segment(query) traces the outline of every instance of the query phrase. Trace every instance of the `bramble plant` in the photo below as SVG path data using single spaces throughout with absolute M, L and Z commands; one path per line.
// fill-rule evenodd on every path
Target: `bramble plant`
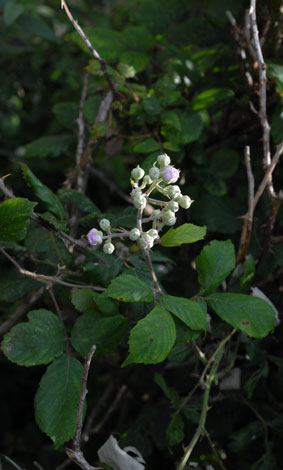
M 259 38 L 255 0 L 250 0 L 250 10 L 245 13 L 245 1 L 230 0 L 231 11 L 225 13 L 225 2 L 214 0 L 205 3 L 167 0 L 114 1 L 94 3 L 82 0 L 71 8 L 83 21 L 75 19 L 65 0 L 61 0 L 61 12 L 40 0 L 37 6 L 29 0 L 4 0 L 0 5 L 8 39 L 3 48 L 3 62 L 14 75 L 13 82 L 3 76 L 8 111 L 1 128 L 7 144 L 0 187 L 4 199 L 0 204 L 1 306 L 4 316 L 0 328 L 4 382 L 0 404 L 4 430 L 4 452 L 26 467 L 35 460 L 39 468 L 60 470 L 72 461 L 84 470 L 108 469 L 135 470 L 162 468 L 212 470 L 282 470 L 282 332 L 280 302 L 283 260 L 282 227 L 282 177 L 277 168 L 282 153 L 283 65 L 275 57 L 279 50 L 280 28 L 277 24 L 281 6 L 258 0 L 262 34 Z M 34 396 L 35 423 L 22 393 L 25 386 Z M 13 420 L 20 423 L 21 438 L 14 439 Z M 62 460 L 63 445 L 69 460 Z M 28 414 L 28 424 L 22 424 L 23 415 Z M 272 58 L 265 62 L 262 51 Z M 6 403 L 14 400 L 8 413 Z M 15 173 L 20 164 L 21 176 Z

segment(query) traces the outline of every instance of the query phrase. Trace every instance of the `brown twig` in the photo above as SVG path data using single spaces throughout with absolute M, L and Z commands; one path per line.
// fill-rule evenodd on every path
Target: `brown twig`
M 110 77 L 105 61 L 94 48 L 86 35 L 78 23 L 73 17 L 69 9 L 65 0 L 61 0 L 61 8 L 64 9 L 69 19 L 73 25 L 75 29 L 90 51 L 94 57 L 99 63 L 102 71 L 103 72 L 111 90 L 114 95 L 115 95 L 115 87 Z
M 80 447 L 82 430 L 83 416 L 83 410 L 86 397 L 87 393 L 87 380 L 90 366 L 93 355 L 96 349 L 94 344 L 90 349 L 85 361 L 81 392 L 79 401 L 77 409 L 76 428 L 75 435 L 71 449 L 66 448 L 66 453 L 68 457 L 84 470 L 101 470 L 101 467 L 94 467 L 89 464 L 86 460 L 82 452 Z
M 21 299 L 21 304 L 13 314 L 9 316 L 9 318 L 1 324 L 0 329 L 0 336 L 5 334 L 16 324 L 19 319 L 27 313 L 30 309 L 41 297 L 43 295 L 44 289 L 45 288 L 41 287 L 39 289 L 33 292 L 23 299 Z
M 20 266 L 15 259 L 10 256 L 4 249 L 0 247 L 0 252 L 6 256 L 17 269 L 20 274 L 31 278 L 37 281 L 42 283 L 48 287 L 54 284 L 58 284 L 66 287 L 73 288 L 88 288 L 97 291 L 102 292 L 106 290 L 105 288 L 98 286 L 86 285 L 76 284 L 61 280 L 58 276 L 50 276 L 36 273 L 25 269 Z

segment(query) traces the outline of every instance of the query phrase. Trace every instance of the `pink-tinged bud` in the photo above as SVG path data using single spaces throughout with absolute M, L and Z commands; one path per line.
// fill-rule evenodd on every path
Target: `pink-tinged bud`
M 180 174 L 180 170 L 177 169 L 170 165 L 165 167 L 161 170 L 161 176 L 166 183 L 175 183 L 179 178 Z
M 102 243 L 102 232 L 97 230 L 97 229 L 94 228 L 90 230 L 87 235 L 88 240 L 91 245 L 97 245 Z

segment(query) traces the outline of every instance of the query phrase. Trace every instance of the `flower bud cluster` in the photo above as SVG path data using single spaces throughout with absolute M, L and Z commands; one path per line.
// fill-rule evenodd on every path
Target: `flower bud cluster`
M 179 186 L 175 184 L 178 180 L 180 176 L 180 170 L 171 165 L 171 159 L 166 153 L 158 156 L 157 160 L 145 175 L 144 170 L 138 166 L 131 171 L 131 180 L 132 190 L 130 194 L 133 202 L 134 207 L 138 210 L 137 226 L 132 229 L 128 232 L 122 230 L 121 234 L 111 232 L 111 225 L 109 219 L 103 219 L 98 223 L 102 231 L 92 228 L 87 235 L 89 243 L 94 246 L 98 246 L 104 242 L 103 251 L 108 254 L 112 254 L 115 248 L 111 241 L 114 236 L 129 237 L 130 240 L 138 243 L 143 250 L 150 250 L 159 238 L 159 231 L 165 226 L 173 226 L 176 222 L 176 214 L 180 207 L 185 209 L 189 208 L 193 201 L 187 195 L 183 195 Z M 143 219 L 142 215 L 147 204 L 159 207 L 153 210 L 150 217 Z M 162 194 L 163 200 L 153 199 L 150 196 L 154 190 Z M 143 223 L 151 223 L 152 227 L 145 231 L 143 229 Z M 106 232 L 105 236 L 102 232 Z

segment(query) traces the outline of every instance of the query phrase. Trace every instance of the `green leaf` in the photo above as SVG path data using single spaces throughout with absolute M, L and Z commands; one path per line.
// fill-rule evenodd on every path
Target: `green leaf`
M 24 6 L 13 1 L 7 1 L 9 2 L 5 4 L 3 14 L 3 18 L 6 25 L 9 26 L 13 23 L 14 23 L 17 18 L 24 12 Z
M 42 213 L 38 213 L 38 214 L 41 218 L 42 219 L 48 222 L 49 224 L 54 226 L 56 230 L 68 232 L 68 228 L 67 225 L 63 222 L 59 221 L 57 217 L 53 214 L 47 211 L 47 212 Z
M 63 356 L 55 360 L 47 369 L 41 380 L 40 384 L 35 397 L 35 413 L 36 421 L 41 431 L 51 438 L 54 443 L 55 448 L 59 448 L 65 442 L 73 438 L 76 427 L 76 422 L 77 406 L 79 401 L 83 374 L 83 367 L 79 361 L 73 357 L 64 354 Z
M 132 78 L 136 75 L 136 71 L 134 67 L 125 63 L 119 63 L 117 67 L 119 72 L 126 78 Z
M 209 170 L 215 177 L 224 179 L 232 177 L 236 173 L 238 169 L 239 161 L 239 155 L 236 151 L 227 148 L 223 148 L 213 153 L 210 158 L 210 165 Z
M 0 204 L 0 241 L 19 241 L 25 238 L 27 232 L 28 220 L 32 213 L 36 203 L 32 202 L 27 199 L 23 198 L 13 198 L 7 200 Z
M 158 100 L 155 96 L 150 96 L 146 98 L 142 101 L 143 107 L 147 114 L 152 115 L 150 116 L 155 116 L 160 114 L 162 110 L 162 107 Z
M 190 143 L 196 140 L 200 137 L 203 127 L 202 119 L 199 114 L 193 111 L 187 111 L 181 115 L 181 143 L 185 145 Z
M 160 242 L 161 245 L 166 247 L 179 246 L 185 243 L 193 243 L 200 240 L 204 238 L 206 233 L 206 227 L 201 227 L 191 224 L 187 223 L 180 226 L 176 229 L 172 227 L 161 237 Z
M 150 49 L 151 49 L 154 44 L 154 37 L 152 36 L 144 25 L 140 26 L 135 26 L 131 25 L 123 30 L 123 35 L 128 46 L 135 51 L 145 52 Z
M 178 113 L 174 111 L 171 111 L 167 110 L 162 113 L 161 118 L 162 123 L 166 125 L 179 131 L 181 131 L 182 128 L 180 118 Z
M 149 55 L 142 52 L 132 51 L 127 51 L 123 53 L 122 53 L 120 57 L 120 64 L 125 64 L 133 68 L 136 73 L 138 73 L 144 71 L 149 64 L 150 63 L 150 59 Z
M 235 257 L 235 250 L 231 240 L 223 241 L 218 241 L 214 240 L 204 247 L 196 260 L 196 266 L 198 274 L 198 280 L 202 287 L 201 293 L 208 293 L 212 291 L 221 284 L 232 271 L 234 269 L 236 260 Z
M 239 214 L 243 213 L 245 209 L 241 208 L 236 201 L 225 197 L 225 199 L 207 194 L 203 194 L 192 206 L 192 210 L 194 219 L 197 223 L 207 225 L 208 231 L 219 232 L 225 234 L 231 234 L 236 232 L 241 229 L 242 222 L 238 218 Z
M 106 294 L 99 294 L 95 292 L 90 289 L 78 289 L 72 291 L 71 301 L 78 311 L 85 313 L 94 312 L 95 314 L 98 310 L 104 314 L 112 316 L 118 313 L 118 308 L 116 303 L 104 295 Z
M 58 317 L 48 310 L 41 309 L 30 311 L 28 315 L 29 322 L 24 323 L 20 323 L 13 328 L 4 338 L 2 345 L 2 349 L 9 360 L 23 366 L 33 366 L 41 364 L 47 364 L 63 353 L 66 348 L 66 340 L 63 328 Z
M 34 280 L 29 278 L 24 278 L 17 273 L 11 271 L 14 275 L 12 279 L 4 280 L 1 281 L 0 297 L 0 301 L 10 303 L 20 299 L 33 290 L 38 288 L 43 285 Z
M 18 29 L 17 33 L 18 33 L 20 37 L 24 37 L 28 34 L 33 39 L 38 36 L 46 40 L 46 41 L 50 41 L 58 44 L 60 42 L 58 38 L 53 31 L 46 22 L 41 19 L 37 16 L 33 16 L 31 12 L 28 13 L 21 16 L 18 20 L 17 25 Z
M 38 139 L 33 141 L 26 145 L 26 149 L 25 158 L 38 158 L 53 157 L 57 157 L 65 153 L 74 142 L 74 137 L 71 135 L 61 135 L 57 136 L 52 136 L 42 137 Z
M 86 27 L 85 32 L 94 48 L 95 48 L 104 60 L 109 61 L 113 60 L 118 58 L 125 49 L 125 45 L 122 33 L 111 29 L 102 28 L 94 27 Z
M 232 451 L 236 453 L 240 453 L 245 452 L 255 439 L 262 435 L 264 431 L 263 424 L 259 421 L 251 421 L 245 426 L 234 432 L 230 436 L 230 440 L 229 447 Z
M 131 330 L 129 341 L 129 355 L 122 365 L 122 367 L 132 363 L 136 363 L 153 364 L 161 362 L 165 359 L 173 346 L 176 338 L 176 331 L 174 321 L 169 312 L 168 312 L 158 304 L 146 317 L 139 321 L 135 327 Z
M 135 153 L 150 153 L 154 151 L 160 150 L 160 144 L 152 138 L 149 138 L 135 145 L 133 150 L 134 150 Z
M 119 258 L 113 255 L 111 256 L 99 251 L 94 252 L 89 252 L 86 259 L 87 261 L 83 268 L 86 275 L 89 280 L 94 283 L 98 283 L 108 287 L 109 282 L 119 274 L 123 266 L 123 261 Z
M 58 190 L 58 196 L 62 204 L 74 204 L 81 212 L 86 213 L 95 213 L 100 214 L 100 211 L 94 203 L 84 194 L 78 191 L 70 189 L 63 188 Z
M 120 343 L 127 331 L 128 327 L 128 319 L 120 315 L 103 317 L 98 311 L 88 311 L 88 312 L 79 317 L 74 325 L 71 335 L 71 343 L 75 350 L 85 357 L 88 353 L 92 345 L 95 344 L 96 346 L 95 356 L 99 356 L 107 354 L 115 349 Z
M 92 127 L 91 132 L 91 138 L 94 140 L 98 139 L 101 137 L 102 137 L 108 132 L 109 128 L 109 124 L 106 122 L 95 122 Z
M 223 320 L 235 328 L 245 332 L 248 336 L 256 338 L 264 338 L 268 333 L 274 329 L 275 317 L 275 311 L 270 305 L 263 300 L 255 297 L 243 294 L 220 293 L 216 293 L 209 296 L 207 299 L 209 305 L 217 314 Z
M 225 182 L 219 178 L 215 179 L 214 177 L 210 177 L 212 178 L 208 179 L 204 182 L 204 186 L 208 193 L 215 196 L 219 197 L 223 197 L 227 192 L 227 186 Z
M 164 394 L 170 401 L 171 403 L 174 408 L 178 408 L 180 401 L 178 394 L 174 388 L 168 386 L 163 376 L 158 372 L 157 371 L 154 375 L 154 380 L 156 384 L 160 387 Z
M 65 128 L 73 130 L 77 125 L 76 121 L 78 117 L 79 112 L 79 108 L 78 103 L 74 102 L 63 102 L 59 103 L 56 103 L 53 107 L 53 111 L 59 123 Z
M 167 309 L 171 313 L 175 315 L 190 328 L 193 330 L 206 330 L 206 317 L 205 313 L 199 304 L 191 300 L 185 298 L 172 296 L 168 295 L 163 295 L 160 300 L 160 305 Z
M 184 422 L 182 416 L 179 414 L 175 415 L 174 415 L 166 431 L 166 438 L 169 446 L 173 446 L 183 441 L 185 435 L 183 430 L 184 428 Z
M 193 98 L 191 105 L 194 110 L 200 110 L 205 109 L 218 103 L 221 101 L 229 99 L 234 96 L 234 90 L 227 88 L 211 88 L 200 93 Z
M 64 209 L 59 199 L 48 187 L 41 183 L 41 182 L 26 165 L 22 163 L 21 166 L 24 176 L 27 182 L 32 188 L 36 196 L 43 204 L 46 208 L 61 220 L 65 219 L 64 218 Z
M 277 84 L 281 90 L 283 87 L 283 62 L 281 61 L 275 62 L 267 61 L 267 73 L 268 77 L 271 77 L 276 79 Z
M 104 295 L 111 297 L 120 301 L 127 302 L 149 302 L 154 300 L 153 292 L 150 286 L 136 277 L 132 275 L 125 274 L 121 274 L 121 275 L 112 280 L 109 286 Z

